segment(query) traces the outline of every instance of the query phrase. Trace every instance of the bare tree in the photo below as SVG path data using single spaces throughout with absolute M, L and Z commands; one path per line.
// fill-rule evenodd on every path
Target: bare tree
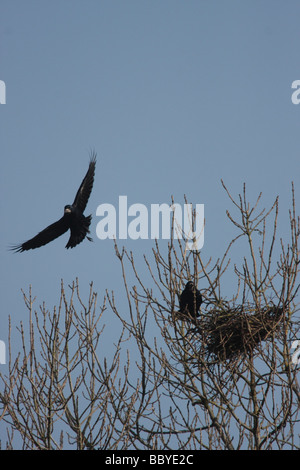
M 101 307 L 97 307 L 97 296 L 91 283 L 88 301 L 82 301 L 77 280 L 69 288 L 69 297 L 62 281 L 59 305 L 50 313 L 43 304 L 38 312 L 34 311 L 32 293 L 23 294 L 29 317 L 28 325 L 20 325 L 21 348 L 17 357 L 13 358 L 10 339 L 8 376 L 0 376 L 3 387 L 0 397 L 2 426 L 7 428 L 6 448 L 17 446 L 27 449 L 249 449 L 299 449 L 299 414 L 300 392 L 297 376 L 299 364 L 292 360 L 291 347 L 293 341 L 299 339 L 299 307 L 297 303 L 300 223 L 296 215 L 294 189 L 292 185 L 292 205 L 289 215 L 289 240 L 277 240 L 279 207 L 277 198 L 269 211 L 259 210 L 261 193 L 253 206 L 247 200 L 246 187 L 236 200 L 222 182 L 237 214 L 227 211 L 228 220 L 237 230 L 237 235 L 228 245 L 221 259 L 205 259 L 199 251 L 188 251 L 185 239 L 171 239 L 167 246 L 155 242 L 152 260 L 144 257 L 145 267 L 140 275 L 133 253 L 115 245 L 115 252 L 120 262 L 126 302 L 120 292 L 106 292 Z M 199 286 L 204 299 L 199 319 L 183 317 L 178 310 L 180 292 L 189 279 Z M 105 312 L 114 313 L 121 327 L 108 354 L 104 354 L 100 346 L 104 333 Z M 236 243 L 244 243 L 244 257 L 233 262 Z

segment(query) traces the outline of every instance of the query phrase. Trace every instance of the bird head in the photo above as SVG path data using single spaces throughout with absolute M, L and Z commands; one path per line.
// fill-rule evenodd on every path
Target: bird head
M 64 214 L 68 214 L 72 213 L 72 209 L 71 205 L 66 205 L 64 208 Z
M 192 281 L 188 281 L 185 287 L 186 290 L 193 290 L 194 288 L 194 283 Z

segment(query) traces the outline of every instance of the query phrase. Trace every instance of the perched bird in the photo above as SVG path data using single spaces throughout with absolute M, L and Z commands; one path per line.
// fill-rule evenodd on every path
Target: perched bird
M 180 313 L 185 315 L 190 316 L 195 319 L 195 318 L 199 317 L 199 310 L 202 303 L 202 297 L 200 291 L 194 286 L 193 282 L 189 281 L 186 285 L 185 288 L 181 294 L 179 299 Z
M 96 162 L 96 155 L 94 152 L 91 157 L 88 170 L 77 192 L 76 196 L 72 205 L 66 205 L 64 208 L 64 214 L 62 218 L 50 225 L 31 239 L 19 245 L 12 247 L 11 249 L 16 252 L 21 252 L 40 247 L 47 244 L 62 235 L 70 229 L 70 237 L 66 246 L 67 249 L 74 247 L 83 241 L 85 237 L 90 241 L 93 240 L 86 234 L 90 233 L 89 228 L 92 216 L 90 215 L 86 217 L 83 214 L 90 196 L 93 186 Z

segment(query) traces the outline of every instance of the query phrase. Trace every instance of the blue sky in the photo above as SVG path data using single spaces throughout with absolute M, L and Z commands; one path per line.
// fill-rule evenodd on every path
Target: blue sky
M 119 195 L 127 195 L 129 204 L 171 203 L 171 196 L 182 205 L 185 193 L 191 203 L 205 204 L 206 229 L 203 255 L 218 255 L 236 232 L 226 219 L 225 210 L 231 206 L 220 183 L 221 177 L 236 197 L 245 181 L 251 201 L 263 190 L 263 205 L 269 206 L 279 194 L 282 217 L 279 232 L 282 236 L 288 229 L 287 211 L 290 206 L 292 179 L 296 186 L 296 196 L 299 202 L 299 142 L 300 106 L 291 103 L 292 81 L 299 80 L 300 4 L 298 0 L 279 1 L 275 0 L 214 1 L 142 0 L 69 0 L 37 1 L 1 0 L 0 77 L 6 84 L 6 104 L 0 106 L 1 192 L 1 300 L 0 339 L 6 341 L 9 314 L 16 325 L 25 315 L 21 292 L 31 284 L 39 306 L 44 300 L 50 309 L 58 302 L 60 279 L 70 284 L 77 276 L 84 291 L 92 280 L 101 297 L 107 289 L 122 290 L 120 270 L 111 240 L 99 241 L 96 236 L 96 209 L 99 204 L 110 203 L 117 207 Z M 91 231 L 95 243 L 84 242 L 73 250 L 66 250 L 67 234 L 41 249 L 14 255 L 6 249 L 9 245 L 25 241 L 62 216 L 64 204 L 72 202 L 88 166 L 90 149 L 96 149 L 98 156 L 95 184 L 86 211 L 93 215 Z M 152 240 L 121 242 L 133 250 L 142 273 L 142 253 L 151 253 Z

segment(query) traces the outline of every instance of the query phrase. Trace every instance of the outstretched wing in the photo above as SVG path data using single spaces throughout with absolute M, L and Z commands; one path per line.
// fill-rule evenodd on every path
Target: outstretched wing
M 32 249 L 38 248 L 49 243 L 63 234 L 70 228 L 68 220 L 63 216 L 61 219 L 47 227 L 43 231 L 39 232 L 36 236 L 20 245 L 14 246 L 10 249 L 16 252 L 21 252 L 26 251 Z
M 95 170 L 96 162 L 96 153 L 92 153 L 90 161 L 88 170 L 77 192 L 76 196 L 74 200 L 73 205 L 74 206 L 83 213 L 85 209 L 92 190 L 94 179 Z

